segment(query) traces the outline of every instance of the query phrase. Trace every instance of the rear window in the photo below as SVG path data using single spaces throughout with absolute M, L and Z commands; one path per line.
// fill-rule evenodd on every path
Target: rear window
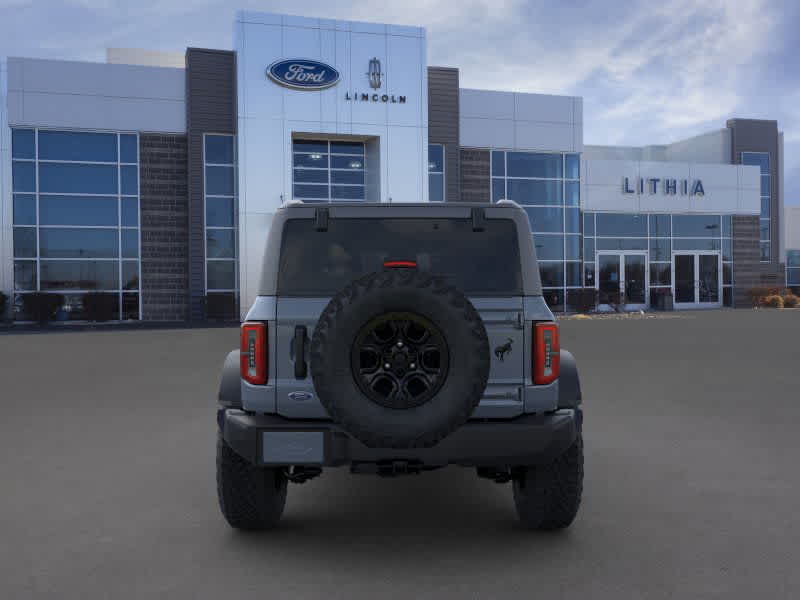
M 420 271 L 443 276 L 447 282 L 469 295 L 522 295 L 522 281 L 516 227 L 511 219 L 487 219 L 484 231 L 473 231 L 471 219 L 369 219 L 348 218 L 329 220 L 328 231 L 318 232 L 312 219 L 289 219 L 283 233 L 277 293 L 290 296 L 331 296 L 351 281 L 369 273 L 382 270 L 385 261 L 415 261 Z

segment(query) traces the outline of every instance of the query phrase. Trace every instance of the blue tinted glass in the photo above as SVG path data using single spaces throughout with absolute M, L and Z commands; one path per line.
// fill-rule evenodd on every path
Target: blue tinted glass
M 36 228 L 28 227 L 15 227 L 13 233 L 13 256 L 21 258 L 36 258 Z
M 581 285 L 581 271 L 582 263 L 578 262 L 565 262 L 566 269 L 565 278 L 565 286 L 578 287 Z
M 35 163 L 31 162 L 27 162 L 13 161 L 12 166 L 12 188 L 14 192 L 36 192 L 35 181 Z
M 364 169 L 364 161 L 362 158 L 354 156 L 330 156 L 331 168 L 338 169 Z
M 771 195 L 770 190 L 770 179 L 769 175 L 761 175 L 761 189 L 760 193 L 762 197 L 767 197 Z
M 787 277 L 787 284 L 793 286 L 800 286 L 800 268 L 793 268 L 788 270 Z
M 721 245 L 719 239 L 709 238 L 673 238 L 673 248 L 675 251 L 682 250 L 720 250 Z
M 216 198 L 208 197 L 206 200 L 206 226 L 209 227 L 217 226 L 222 227 L 232 227 L 234 224 L 234 210 L 232 198 Z
M 732 240 L 729 238 L 723 238 L 722 241 L 722 254 L 723 260 L 728 261 L 733 261 L 732 250 Z
M 40 163 L 39 168 L 40 192 L 75 193 L 117 194 L 117 165 L 94 165 L 72 164 Z
M 565 256 L 566 260 L 581 260 L 581 240 L 580 236 L 574 235 L 567 235 L 565 238 Z
M 324 154 L 328 152 L 328 147 L 327 142 L 322 141 L 300 140 L 293 140 L 293 152 L 320 153 Z
M 121 193 L 124 195 L 138 195 L 138 168 L 135 166 L 120 166 L 121 182 Z
M 12 129 L 12 158 L 31 159 L 35 159 L 35 139 L 34 130 L 28 129 Z
M 594 279 L 595 265 L 593 261 L 589 263 L 584 263 L 585 285 L 587 287 L 594 287 L 595 283 Z
M 549 154 L 514 152 L 507 152 L 507 159 L 508 177 L 527 177 L 558 178 L 562 177 L 562 154 Z
M 565 233 L 580 233 L 580 212 L 578 208 L 565 208 Z
M 18 225 L 36 225 L 36 205 L 35 200 L 36 196 L 33 194 L 13 194 L 13 224 Z
M 787 250 L 787 267 L 800 267 L 800 250 Z
M 762 174 L 769 174 L 769 153 L 764 153 L 742 152 L 742 164 L 749 165 L 759 166 Z
M 50 258 L 118 258 L 118 242 L 116 229 L 87 229 L 57 228 L 41 228 L 39 232 L 40 256 Z
M 564 263 L 560 262 L 554 262 L 550 263 L 546 262 L 539 262 L 540 275 L 542 286 L 547 287 L 558 287 L 563 286 L 564 280 Z
M 36 277 L 36 261 L 28 260 L 23 261 L 14 261 L 14 291 L 35 291 L 37 286 Z
M 730 237 L 732 234 L 732 217 L 729 215 L 722 215 L 722 237 Z
M 106 225 L 117 226 L 117 198 L 105 196 L 74 196 L 52 195 L 40 195 L 40 225 L 82 225 L 99 226 Z
M 331 172 L 331 183 L 352 184 L 357 184 L 364 185 L 364 170 L 358 170 L 336 171 L 335 170 Z M 430 177 L 437 178 L 439 182 L 443 182 L 443 174 L 431 174 Z
M 329 187 L 326 185 L 294 184 L 293 189 L 293 197 L 298 199 L 311 198 L 322 198 L 327 199 L 329 196 Z
M 716 215 L 673 215 L 673 235 L 676 237 L 719 237 L 721 234 L 720 216 Z
M 318 169 L 297 168 L 293 169 L 294 181 L 300 183 L 328 183 L 328 177 L 329 171 L 326 169 Z
M 507 179 L 507 190 L 508 198 L 520 204 L 557 205 L 563 204 L 562 197 L 562 185 L 560 181 L 525 180 L 517 179 Z
M 216 164 L 234 164 L 234 151 L 233 136 L 206 135 L 205 140 L 205 162 Z
M 579 206 L 580 202 L 580 183 L 567 181 L 565 184 L 565 204 L 569 206 Z
M 565 159 L 566 166 L 565 171 L 565 178 L 570 179 L 576 179 L 576 180 L 580 178 L 580 156 L 577 154 L 566 154 Z
M 303 154 L 296 154 L 293 155 L 293 166 L 296 167 L 323 168 L 328 168 L 328 155 L 319 153 Z
M 492 176 L 498 176 L 502 177 L 505 176 L 505 153 L 502 151 L 493 151 L 491 157 L 491 172 Z
M 761 207 L 760 216 L 763 218 L 769 218 L 770 214 L 770 198 L 761 197 Z
M 138 162 L 137 136 L 130 134 L 122 134 L 120 137 L 120 162 L 127 163 L 134 163 Z
M 641 239 L 630 238 L 626 239 L 612 238 L 597 238 L 595 241 L 597 250 L 647 250 L 647 238 Z
M 429 200 L 432 202 L 444 202 L 444 178 L 443 174 L 429 174 Z
M 42 260 L 41 265 L 41 290 L 73 289 L 80 290 L 115 290 L 119 288 L 119 263 L 115 261 L 54 261 Z
M 135 290 L 139 289 L 139 265 L 138 261 L 122 261 L 122 289 L 127 290 Z
M 211 167 L 206 167 L 206 194 L 211 195 L 234 195 L 234 167 L 219 167 L 213 166 Z
M 441 173 L 444 169 L 444 150 L 442 145 L 438 144 L 431 144 L 429 147 L 429 172 L 436 172 Z
M 595 224 L 594 213 L 585 213 L 583 221 L 584 232 L 583 232 L 585 236 L 595 236 Z
M 727 285 L 732 284 L 732 264 L 723 263 L 723 285 Z
M 562 260 L 564 257 L 564 241 L 563 236 L 557 235 L 534 235 L 534 245 L 536 249 L 537 260 Z
M 355 200 L 364 200 L 364 186 L 342 186 L 332 185 L 331 190 L 332 198 L 336 199 Z
M 505 198 L 505 179 L 499 178 L 492 178 L 492 201 L 495 202 Z
M 121 232 L 121 236 L 122 258 L 138 258 L 139 254 L 139 231 L 136 229 L 123 229 Z
M 58 131 L 43 131 L 39 130 L 39 140 L 38 155 L 40 160 L 88 161 L 97 162 L 118 162 L 117 147 L 117 134 Z
M 524 207 L 527 213 L 531 222 L 532 231 L 535 233 L 543 232 L 544 233 L 559 233 L 563 232 L 563 209 L 552 207 Z
M 594 261 L 595 255 L 595 248 L 594 239 L 590 238 L 584 238 L 584 242 L 583 246 L 584 250 L 584 261 Z
M 649 216 L 650 224 L 650 237 L 670 237 L 671 235 L 670 215 L 660 214 L 654 214 Z
M 771 248 L 769 242 L 760 242 L 760 261 L 769 261 L 771 254 Z
M 760 236 L 760 240 L 770 240 L 770 221 L 768 220 L 761 219 L 759 224 Z
M 206 249 L 208 258 L 235 258 L 235 238 L 233 229 L 206 229 Z
M 216 260 L 214 261 L 207 261 L 206 265 L 207 275 L 207 289 L 235 289 L 235 262 L 226 260 Z
M 671 244 L 669 239 L 650 239 L 650 261 L 671 261 Z
M 139 320 L 139 293 L 122 293 L 122 320 Z
M 122 212 L 121 225 L 123 226 L 134 227 L 138 226 L 139 220 L 138 202 L 136 198 L 122 198 L 121 203 Z
M 624 236 L 628 237 L 647 236 L 647 217 L 643 215 L 633 214 L 596 213 L 596 236 Z
M 671 285 L 671 264 L 651 264 L 649 269 L 650 271 L 650 285 Z
M 331 154 L 350 154 L 364 156 L 364 144 L 361 142 L 337 142 L 335 141 L 330 143 L 330 150 Z

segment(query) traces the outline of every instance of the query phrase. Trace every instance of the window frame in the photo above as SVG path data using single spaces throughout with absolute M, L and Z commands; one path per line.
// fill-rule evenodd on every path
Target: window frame
M 237 300 L 240 292 L 239 269 L 239 233 L 238 194 L 237 139 L 235 134 L 212 132 L 203 132 L 202 143 L 203 187 L 203 282 L 205 295 L 211 294 L 232 293 Z M 233 173 L 233 195 L 207 193 L 207 176 L 209 167 L 218 167 L 231 168 Z M 208 242 L 209 230 L 233 231 L 233 257 L 209 257 L 208 250 Z M 206 149 L 208 137 L 224 137 L 231 138 L 232 150 L 232 163 L 210 163 L 206 161 Z M 231 199 L 233 213 L 231 226 L 208 225 L 208 202 L 209 198 Z M 209 262 L 224 262 L 233 263 L 234 275 L 234 288 L 215 288 L 208 285 Z
M 447 203 L 446 191 L 447 187 L 446 182 L 446 146 L 442 143 L 429 143 L 428 146 L 428 198 L 429 202 L 443 203 Z M 430 166 L 431 165 L 430 158 L 430 148 L 433 146 L 437 146 L 441 148 L 442 154 L 442 167 L 441 171 L 431 171 Z M 442 194 L 442 201 L 437 201 L 431 200 L 430 190 L 431 188 L 431 175 L 438 175 L 441 174 L 441 178 L 442 184 L 441 188 Z

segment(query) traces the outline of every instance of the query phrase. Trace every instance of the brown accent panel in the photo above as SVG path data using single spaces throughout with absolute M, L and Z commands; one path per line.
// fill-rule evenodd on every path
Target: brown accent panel
M 456 202 L 460 200 L 459 105 L 459 72 L 457 68 L 437 67 L 428 67 L 428 112 L 429 144 L 443 144 L 445 151 L 445 200 L 449 202 Z
M 189 318 L 194 321 L 206 319 L 205 300 L 205 259 L 203 149 L 203 133 L 235 134 L 237 125 L 236 70 L 236 53 L 231 51 L 188 48 L 186 54 L 186 103 L 188 150 L 189 288 Z
M 144 134 L 139 135 L 140 175 L 141 263 L 141 286 L 142 318 L 146 321 L 182 321 L 188 318 L 188 235 L 187 154 L 186 135 Z
M 758 216 L 733 216 L 732 223 L 733 269 L 733 298 L 734 306 L 738 308 L 749 307 L 751 303 L 746 293 L 749 289 L 761 285 L 760 275 L 759 220 Z
M 491 202 L 490 175 L 490 151 L 478 149 L 460 149 L 461 175 L 461 202 L 487 203 Z

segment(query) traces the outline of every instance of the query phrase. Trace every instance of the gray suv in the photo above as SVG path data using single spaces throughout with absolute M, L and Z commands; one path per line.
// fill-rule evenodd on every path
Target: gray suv
M 582 491 L 583 467 L 581 390 L 574 358 L 559 346 L 559 328 L 543 298 L 531 231 L 525 211 L 513 202 L 493 204 L 287 204 L 276 211 L 267 240 L 259 293 L 241 328 L 241 346 L 225 360 L 218 398 L 217 487 L 221 511 L 231 526 L 242 529 L 265 529 L 276 525 L 284 509 L 288 482 L 301 483 L 320 474 L 325 467 L 349 466 L 352 472 L 390 476 L 432 470 L 452 464 L 476 468 L 477 474 L 500 483 L 511 482 L 521 524 L 532 529 L 559 529 L 570 525 L 578 510 Z

